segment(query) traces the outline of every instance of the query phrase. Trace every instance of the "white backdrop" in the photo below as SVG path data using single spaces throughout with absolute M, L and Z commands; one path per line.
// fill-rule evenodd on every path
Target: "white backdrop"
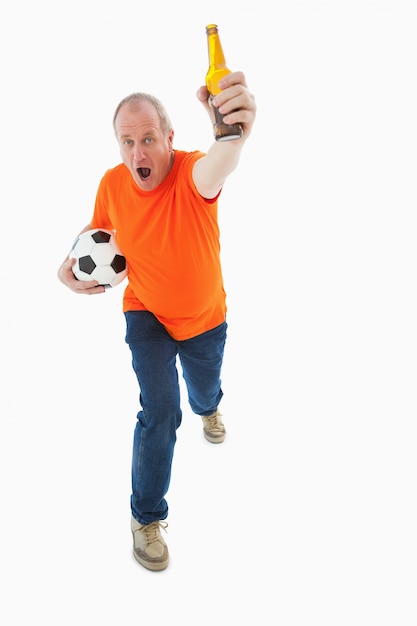
M 3 8 L 1 24 L 1 209 L 5 258 L 0 267 L 3 290 L 1 313 L 2 406 L 0 427 L 2 622 L 8 626 L 37 622 L 47 625 L 153 623 L 230 625 L 241 621 L 288 626 L 416 625 L 416 558 L 416 226 L 417 104 L 415 78 L 417 9 L 413 0 L 292 0 L 195 3 L 188 0 L 152 3 L 131 0 L 62 3 L 24 0 Z M 95 298 L 78 297 L 60 284 L 55 275 L 77 232 L 89 221 L 99 180 L 105 170 L 120 161 L 110 122 L 120 98 L 135 90 L 151 91 L 165 102 L 176 130 L 176 148 L 206 150 L 212 139 L 210 124 L 195 95 L 207 69 L 205 25 L 218 23 L 229 67 L 243 70 L 258 103 L 258 119 L 239 166 L 227 183 L 220 202 L 223 260 L 229 310 L 229 333 L 223 378 L 225 396 L 222 409 L 229 436 L 221 447 L 210 446 L 202 438 L 200 421 L 192 415 L 183 395 L 184 418 L 175 454 L 167 540 L 172 557 L 168 570 L 154 575 L 133 562 L 129 527 L 130 456 L 138 393 L 123 335 L 122 287 Z

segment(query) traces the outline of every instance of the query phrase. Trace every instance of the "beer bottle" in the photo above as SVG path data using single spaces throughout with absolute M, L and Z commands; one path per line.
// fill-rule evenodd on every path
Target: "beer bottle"
M 215 119 L 213 126 L 214 136 L 217 141 L 227 141 L 241 138 L 243 133 L 243 127 L 239 124 L 228 125 L 224 123 L 223 118 L 224 117 L 212 103 L 213 98 L 222 90 L 218 87 L 218 82 L 231 71 L 227 66 L 216 24 L 209 24 L 206 28 L 209 63 L 209 67 L 206 76 L 206 84 L 209 95 L 209 103 Z

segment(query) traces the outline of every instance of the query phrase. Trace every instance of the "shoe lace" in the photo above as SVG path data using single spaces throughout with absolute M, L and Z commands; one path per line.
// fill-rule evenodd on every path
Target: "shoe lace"
M 160 529 L 164 530 L 164 532 L 168 532 L 167 531 L 168 524 L 166 522 L 156 521 L 148 525 L 144 526 L 143 530 L 145 534 L 148 545 L 155 542 L 159 541 Z
M 220 419 L 220 414 L 216 413 L 212 414 L 214 415 L 207 416 L 206 420 L 208 428 L 211 430 L 221 430 L 223 429 L 223 425 Z

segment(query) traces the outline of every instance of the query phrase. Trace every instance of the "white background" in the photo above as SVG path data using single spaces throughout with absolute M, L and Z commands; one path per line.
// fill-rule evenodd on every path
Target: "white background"
M 69 3 L 25 0 L 4 5 L 1 18 L 1 214 L 5 255 L 2 262 L 1 349 L 2 379 L 0 437 L 1 515 L 0 551 L 1 587 L 0 620 L 5 625 L 163 624 L 234 625 L 242 622 L 288 626 L 416 625 L 417 621 L 416 406 L 416 230 L 417 100 L 416 96 L 417 10 L 413 0 L 302 0 L 207 2 L 76 1 Z M 93 299 L 74 295 L 57 280 L 56 271 L 78 231 L 89 221 L 99 178 L 120 159 L 110 123 L 116 103 L 131 91 L 150 91 L 164 100 L 176 130 L 176 148 L 206 150 L 212 139 L 209 121 L 195 96 L 207 69 L 205 24 L 218 23 L 229 67 L 243 70 L 258 103 L 258 117 L 239 167 L 226 184 L 220 205 L 224 270 L 229 308 L 229 334 L 223 375 L 224 399 L 222 409 L 229 436 L 221 447 L 207 444 L 183 394 L 184 416 L 176 450 L 169 500 L 168 536 L 171 562 L 166 572 L 152 573 L 138 566 L 131 555 L 130 516 L 130 456 L 138 393 L 125 340 L 121 308 L 122 286 Z

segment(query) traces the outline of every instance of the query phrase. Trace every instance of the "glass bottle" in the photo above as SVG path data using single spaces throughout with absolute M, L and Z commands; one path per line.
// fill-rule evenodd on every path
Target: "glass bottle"
M 207 41 L 208 47 L 209 67 L 206 76 L 206 84 L 209 95 L 209 103 L 215 119 L 213 126 L 214 136 L 217 141 L 227 141 L 241 138 L 243 134 L 243 127 L 239 124 L 228 125 L 224 123 L 223 118 L 224 117 L 212 103 L 213 98 L 221 91 L 218 85 L 219 81 L 232 71 L 227 67 L 219 35 L 217 24 L 209 24 L 206 28 Z

